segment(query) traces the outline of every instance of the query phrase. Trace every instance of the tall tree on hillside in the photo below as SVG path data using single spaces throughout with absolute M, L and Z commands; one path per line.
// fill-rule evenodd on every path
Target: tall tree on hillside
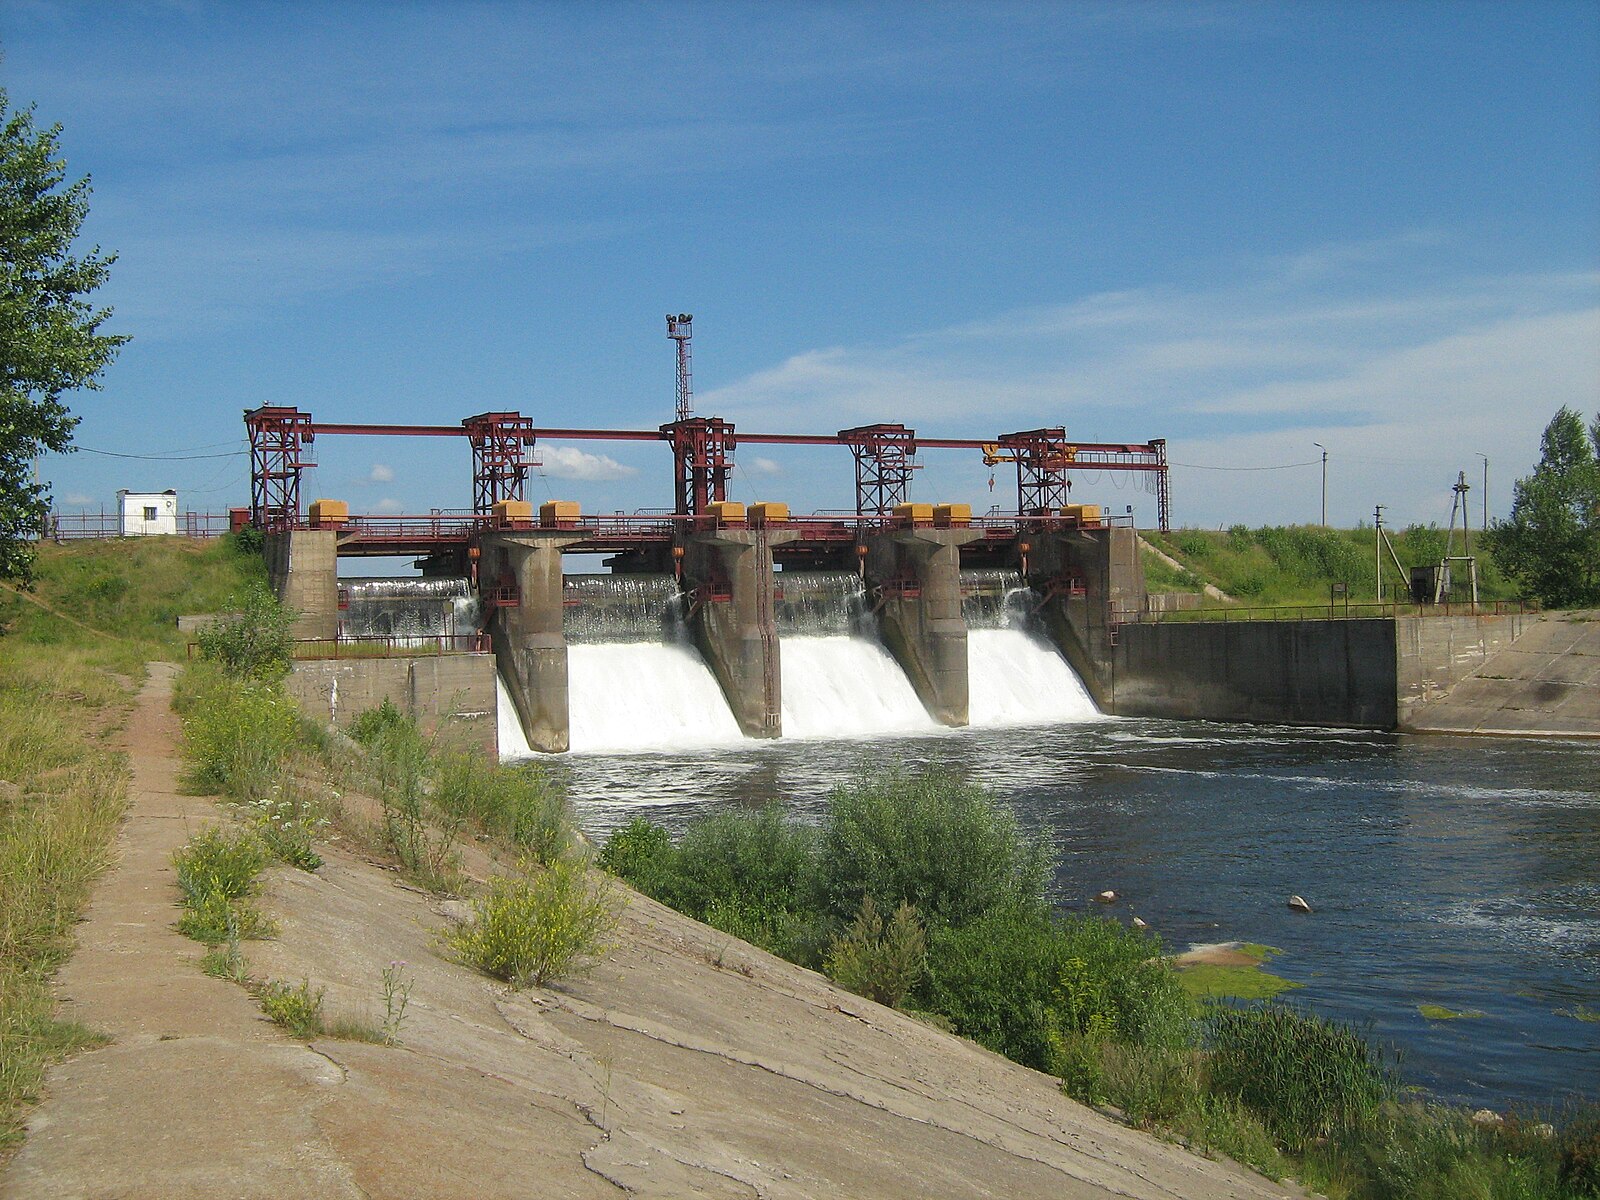
M 1486 536 L 1491 552 L 1506 572 L 1532 597 L 1549 607 L 1564 608 L 1600 605 L 1600 417 L 1586 430 L 1581 414 L 1563 406 L 1546 428 L 1542 437 L 1540 461 L 1532 475 L 1516 482 L 1513 505 L 1509 520 L 1493 522 Z
M 101 256 L 98 246 L 77 257 L 71 252 L 88 209 L 89 179 L 68 183 L 58 144 L 60 125 L 37 130 L 31 108 L 8 111 L 8 95 L 0 88 L 0 578 L 32 583 L 33 551 L 26 537 L 37 530 L 50 505 L 48 485 L 34 482 L 33 462 L 42 451 L 66 452 L 77 420 L 60 400 L 64 392 L 99 386 L 99 377 L 126 338 L 97 332 L 111 310 L 93 308 L 87 297 L 104 283 L 115 256 Z

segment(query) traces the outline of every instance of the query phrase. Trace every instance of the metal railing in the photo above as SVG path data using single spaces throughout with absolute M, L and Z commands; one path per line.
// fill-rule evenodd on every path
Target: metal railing
M 291 653 L 296 660 L 358 659 L 437 656 L 487 653 L 491 649 L 489 635 L 483 631 L 462 634 L 409 636 L 397 635 L 364 635 L 329 638 L 296 639 Z
M 1159 611 L 1115 609 L 1111 616 L 1111 624 L 1142 624 L 1212 622 L 1259 622 L 1305 620 L 1390 619 L 1399 617 L 1520 615 L 1538 611 L 1536 607 L 1524 601 L 1509 601 L 1424 604 L 1385 602 L 1347 602 L 1341 601 L 1320 604 L 1240 607 L 1222 606 Z
M 42 531 L 43 538 L 60 542 L 74 540 L 109 539 L 122 536 L 119 513 L 102 510 L 98 512 L 52 513 L 45 518 Z M 229 514 L 186 512 L 176 514 L 175 531 L 177 535 L 193 538 L 209 538 L 218 537 L 229 532 Z

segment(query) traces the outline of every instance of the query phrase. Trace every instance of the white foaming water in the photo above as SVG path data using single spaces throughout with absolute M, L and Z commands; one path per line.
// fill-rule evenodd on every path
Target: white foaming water
M 781 643 L 782 714 L 784 738 L 865 737 L 894 733 L 931 732 L 940 728 L 926 712 L 901 668 L 879 643 L 864 638 L 841 636 L 782 638 Z
M 739 745 L 744 739 L 712 674 L 694 650 L 677 644 L 643 643 L 572 644 L 568 648 L 570 747 L 574 753 L 616 753 L 693 750 L 722 745 Z M 500 740 L 502 758 L 525 758 L 534 753 L 528 748 L 503 681 L 500 685 Z
M 1081 680 L 1056 650 L 1020 629 L 970 629 L 968 633 L 970 723 L 974 726 L 1040 725 L 1097 720 L 1102 718 Z

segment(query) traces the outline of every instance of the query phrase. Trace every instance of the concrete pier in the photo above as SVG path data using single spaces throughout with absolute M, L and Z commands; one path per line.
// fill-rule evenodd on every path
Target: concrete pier
M 967 628 L 962 613 L 959 548 L 982 537 L 981 532 L 967 528 L 938 528 L 919 525 L 887 530 L 867 537 L 866 578 L 884 643 L 902 667 L 920 700 L 934 719 L 948 726 L 965 726 L 969 719 Z
M 332 528 L 271 533 L 266 539 L 265 556 L 270 584 L 280 601 L 297 615 L 292 632 L 296 639 L 336 639 L 338 632 L 338 532 Z
M 683 583 L 694 599 L 690 623 L 698 648 L 716 678 L 743 733 L 751 738 L 781 737 L 781 661 L 774 612 L 773 547 L 794 539 L 798 533 L 780 528 L 739 529 L 723 527 L 692 533 L 683 542 Z
M 492 601 L 498 588 L 509 587 L 515 602 L 499 606 L 489 625 L 496 656 L 530 748 L 546 752 L 564 752 L 569 748 L 568 661 L 563 625 L 563 587 L 562 550 L 582 537 L 570 531 L 534 530 L 485 534 L 481 543 L 480 586 Z
M 1086 685 L 1102 711 L 1114 711 L 1114 630 L 1122 614 L 1141 612 L 1145 606 L 1145 587 L 1138 532 L 1126 526 L 1025 532 L 1019 535 L 1019 552 L 1026 561 L 1026 581 L 1040 597 L 1039 614 L 1051 638 Z

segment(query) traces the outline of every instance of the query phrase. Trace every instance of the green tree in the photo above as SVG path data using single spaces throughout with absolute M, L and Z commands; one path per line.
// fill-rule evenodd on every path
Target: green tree
M 101 256 L 98 246 L 79 256 L 71 252 L 88 209 L 89 179 L 68 183 L 58 144 L 60 125 L 36 129 L 31 108 L 10 111 L 7 93 L 0 88 L 0 577 L 31 583 L 33 554 L 26 537 L 37 530 L 51 503 L 48 486 L 33 482 L 32 464 L 38 453 L 67 451 L 76 421 L 60 398 L 66 391 L 98 387 L 100 375 L 127 338 L 97 332 L 111 310 L 93 308 L 87 296 L 103 285 L 115 256 Z
M 1581 414 L 1563 406 L 1545 429 L 1541 441 L 1541 458 L 1533 474 L 1516 482 L 1510 518 L 1492 523 L 1485 539 L 1498 564 L 1531 596 L 1552 609 L 1600 604 L 1600 417 L 1586 430 Z

